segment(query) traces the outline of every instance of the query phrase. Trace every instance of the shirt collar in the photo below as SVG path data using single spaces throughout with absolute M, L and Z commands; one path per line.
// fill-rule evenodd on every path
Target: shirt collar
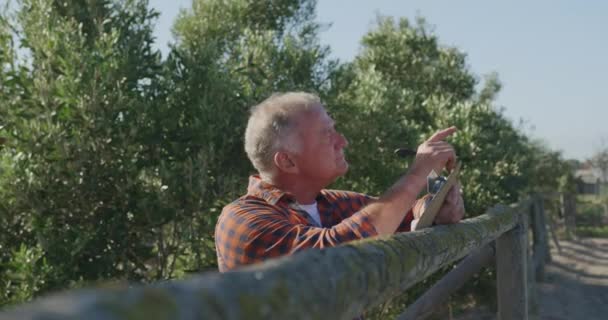
M 253 175 L 249 177 L 249 183 L 248 188 L 247 195 L 252 196 L 263 199 L 270 204 L 274 205 L 280 200 L 284 197 L 292 202 L 295 202 L 295 197 L 290 193 L 283 191 L 270 183 L 265 181 L 258 175 Z M 323 197 L 323 192 L 320 192 L 316 199 L 318 203 Z
M 275 205 L 281 198 L 285 196 L 293 199 L 293 195 L 290 194 L 279 189 L 275 186 L 261 179 L 260 175 L 252 175 L 249 179 L 248 191 L 247 194 L 255 197 L 260 198 L 273 205 Z

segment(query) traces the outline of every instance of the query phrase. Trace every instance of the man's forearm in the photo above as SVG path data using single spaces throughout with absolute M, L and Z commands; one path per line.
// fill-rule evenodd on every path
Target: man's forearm
M 419 193 L 426 184 L 426 177 L 417 174 L 409 173 L 402 177 L 376 201 L 367 206 L 363 209 L 368 215 L 370 221 L 374 226 L 379 235 L 393 234 L 397 229 L 405 217 L 408 211 L 413 207 L 416 202 L 416 198 Z

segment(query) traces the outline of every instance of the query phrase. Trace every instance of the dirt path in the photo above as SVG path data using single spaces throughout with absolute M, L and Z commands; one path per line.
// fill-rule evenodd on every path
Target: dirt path
M 545 320 L 608 320 L 608 239 L 592 238 L 580 238 L 582 239 L 568 241 L 560 240 L 561 252 L 557 252 L 557 248 L 551 247 L 552 262 L 545 267 L 545 281 L 537 284 L 538 298 L 538 316 L 530 315 L 529 319 L 534 320 L 538 319 Z M 495 312 L 491 311 L 484 307 L 481 307 L 456 317 L 457 320 L 496 320 Z
M 557 320 L 583 319 L 587 320 L 602 319 L 608 319 L 608 239 L 590 238 L 584 238 L 570 241 L 561 240 L 560 244 L 562 248 L 561 253 L 553 247 L 551 251 L 553 260 L 546 268 L 546 282 L 538 284 L 539 302 L 539 311 L 540 319 Z

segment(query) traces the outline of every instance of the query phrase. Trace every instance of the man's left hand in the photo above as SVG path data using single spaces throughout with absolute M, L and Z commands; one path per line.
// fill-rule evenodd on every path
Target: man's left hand
M 461 188 L 460 183 L 456 183 L 448 192 L 444 201 L 434 221 L 436 225 L 437 224 L 452 224 L 457 223 L 463 218 L 465 210 L 464 207 L 464 202 L 461 193 Z

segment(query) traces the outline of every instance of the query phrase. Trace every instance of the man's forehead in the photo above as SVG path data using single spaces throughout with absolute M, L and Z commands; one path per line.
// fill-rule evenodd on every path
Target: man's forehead
M 292 116 L 294 116 L 298 118 L 304 118 L 322 115 L 327 113 L 323 105 L 317 104 L 316 105 L 305 107 L 307 108 L 300 108 L 294 112 L 293 111 Z
M 325 108 L 321 105 L 318 109 L 316 109 L 312 112 L 311 116 L 319 120 L 324 124 L 333 125 L 334 121 Z

